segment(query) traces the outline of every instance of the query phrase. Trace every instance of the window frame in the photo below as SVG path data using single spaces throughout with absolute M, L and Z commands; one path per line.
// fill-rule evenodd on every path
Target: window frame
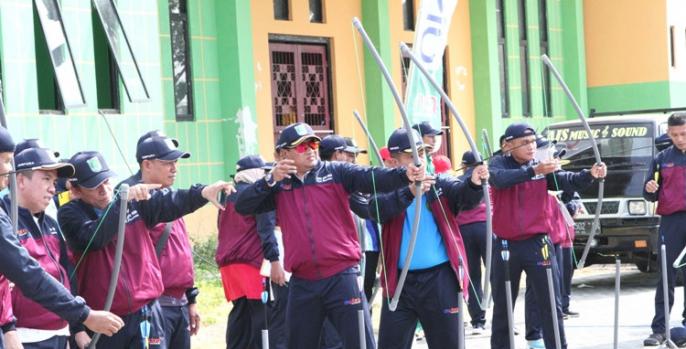
M 111 0 L 92 0 L 92 5 L 95 9 L 105 34 L 110 51 L 115 62 L 119 73 L 120 79 L 127 95 L 129 102 L 133 103 L 146 102 L 150 101 L 150 94 L 145 83 L 143 76 L 137 61 L 132 47 L 115 3 Z M 129 54 L 133 63 L 140 87 L 145 96 L 142 98 L 133 98 L 130 84 L 134 81 L 129 81 L 127 76 L 122 71 L 122 63 L 118 56 L 117 52 L 120 47 L 116 47 L 107 28 L 110 27 L 104 18 L 103 11 L 99 5 L 100 3 L 111 6 L 111 11 L 119 28 L 119 33 L 124 39 L 119 41 L 125 43 L 125 48 Z
M 171 8 L 171 1 L 169 2 L 170 6 L 169 12 L 170 20 L 170 43 L 172 51 L 171 61 L 172 67 L 172 81 L 174 92 L 174 103 L 175 117 L 176 121 L 195 121 L 195 114 L 193 90 L 193 82 L 191 48 L 188 9 L 188 0 L 179 0 L 179 13 L 172 13 Z M 176 97 L 177 92 L 176 83 L 176 79 L 174 69 L 174 46 L 173 25 L 174 17 L 182 17 L 177 19 L 182 21 L 184 25 L 185 55 L 186 94 L 187 102 L 187 107 L 188 113 L 184 114 L 180 114 L 177 106 Z M 185 6 L 185 12 L 183 10 Z

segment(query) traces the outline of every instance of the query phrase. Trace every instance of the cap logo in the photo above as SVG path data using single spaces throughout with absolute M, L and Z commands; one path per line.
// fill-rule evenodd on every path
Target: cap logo
M 93 157 L 89 159 L 86 162 L 91 172 L 101 172 L 103 168 L 103 167 L 100 161 L 97 157 Z
M 173 142 L 170 138 L 166 138 L 165 137 L 164 142 L 170 150 L 171 149 L 176 149 L 176 147 Z
M 300 125 L 296 125 L 294 128 L 298 136 L 302 136 L 307 134 L 309 133 L 306 126 L 301 124 Z

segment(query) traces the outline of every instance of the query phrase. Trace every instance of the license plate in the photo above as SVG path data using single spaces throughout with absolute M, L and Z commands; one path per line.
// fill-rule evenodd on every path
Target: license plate
M 579 235 L 590 235 L 591 233 L 592 228 L 593 224 L 593 221 L 576 221 L 574 226 L 576 234 Z M 598 233 L 600 232 L 599 230 Z

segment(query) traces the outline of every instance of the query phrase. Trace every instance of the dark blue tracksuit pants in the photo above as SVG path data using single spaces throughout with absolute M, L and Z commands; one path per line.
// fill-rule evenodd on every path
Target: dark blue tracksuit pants
M 541 318 L 550 320 L 553 310 L 557 313 L 562 348 L 567 348 L 562 317 L 562 311 L 558 302 L 557 309 L 551 309 L 550 304 L 546 269 L 555 266 L 553 247 L 548 238 L 544 233 L 528 239 L 519 241 L 509 240 L 510 262 L 509 260 L 510 278 L 512 285 L 511 290 L 506 290 L 505 283 L 506 278 L 504 261 L 501 257 L 502 244 L 501 239 L 494 240 L 493 257 L 493 276 L 492 281 L 494 305 L 492 324 L 491 349 L 509 349 L 509 343 L 506 292 L 512 292 L 513 303 L 515 302 L 518 294 L 521 275 L 522 271 L 526 272 L 527 278 L 531 280 L 531 287 L 537 300 Z M 547 348 L 555 348 L 554 332 L 552 321 L 542 321 L 544 341 Z M 548 256 L 543 255 L 547 251 Z
M 272 283 L 273 297 L 274 300 L 266 306 L 259 300 L 250 300 L 245 297 L 232 301 L 232 309 L 228 317 L 226 336 L 227 349 L 262 349 L 261 331 L 265 328 L 265 315 L 268 319 L 269 341 L 269 347 L 272 349 L 285 349 L 287 342 L 286 322 L 285 318 L 288 301 L 288 286 L 280 286 Z
M 663 239 L 666 246 L 667 271 L 669 306 L 670 312 L 674 302 L 674 293 L 676 270 L 671 266 L 686 244 L 686 212 L 681 212 L 670 215 L 662 216 L 659 231 L 660 235 L 659 244 Z M 653 333 L 664 333 L 665 329 L 664 322 L 665 322 L 663 290 L 662 283 L 662 273 L 660 273 L 655 296 L 655 314 L 651 326 Z M 686 268 L 681 268 L 681 272 L 683 273 L 686 281 Z M 686 298 L 685 300 L 684 309 L 686 314 Z M 658 261 L 662 260 L 659 253 Z
M 569 311 L 571 292 L 571 285 L 574 272 L 574 266 L 573 247 L 561 247 L 560 252 L 557 256 L 558 265 L 560 272 L 560 301 L 563 312 Z
M 525 302 L 525 336 L 526 340 L 537 340 L 543 338 L 542 321 L 552 321 L 552 317 L 542 318 L 541 310 L 538 306 L 539 302 L 535 294 L 531 280 L 528 277 L 526 281 Z M 553 269 L 553 280 L 556 293 L 555 292 L 557 306 L 561 308 L 561 272 L 558 263 L 559 257 L 562 253 L 561 245 L 554 245 L 555 256 L 551 259 L 554 264 L 551 266 Z
M 180 305 L 178 306 L 162 306 L 162 312 L 164 319 L 164 324 L 165 338 L 169 349 L 185 349 L 190 348 L 190 325 L 188 305 Z
M 358 284 L 359 267 L 355 266 L 330 277 L 319 280 L 306 280 L 293 276 L 290 281 L 287 311 L 287 322 L 289 337 L 289 348 L 315 349 L 319 348 L 319 339 L 325 317 L 330 320 L 343 342 L 344 348 L 349 349 L 359 349 L 358 310 L 362 309 L 365 320 L 365 335 L 367 348 L 372 349 L 376 347 L 373 334 L 367 301 Z
M 143 307 L 138 311 L 122 317 L 125 323 L 124 327 L 112 337 L 101 335 L 97 344 L 97 348 L 120 349 L 144 348 L 144 344 L 140 326 L 142 321 L 147 318 L 150 323 L 150 331 L 148 339 L 150 349 L 167 349 L 167 344 L 164 335 L 163 316 L 160 303 L 156 300 Z
M 457 348 L 459 337 L 457 329 L 459 325 L 458 316 L 458 294 L 460 287 L 452 267 L 447 262 L 438 266 L 420 271 L 409 271 L 395 312 L 390 311 L 388 305 L 389 300 L 384 297 L 379 332 L 379 349 L 409 349 L 412 345 L 418 320 L 421 323 L 429 348 Z
M 480 302 L 484 302 L 483 298 L 481 266 L 486 263 L 486 256 L 487 234 L 485 222 L 477 222 L 459 226 L 460 231 L 463 239 L 468 261 L 470 281 L 468 307 L 472 326 L 485 325 L 486 320 L 485 317 L 486 312 L 481 307 Z
M 55 336 L 39 342 L 27 343 L 22 343 L 24 349 L 66 349 L 68 345 L 68 341 L 69 337 L 65 336 Z M 0 348 L 2 348 L 1 344 Z

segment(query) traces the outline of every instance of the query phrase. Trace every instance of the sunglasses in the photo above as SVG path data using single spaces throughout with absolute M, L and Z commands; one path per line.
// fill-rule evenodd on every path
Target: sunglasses
M 287 149 L 294 149 L 298 153 L 305 153 L 308 149 L 317 150 L 319 149 L 320 143 L 319 141 L 307 141 L 309 142 L 304 142 L 297 145 Z

